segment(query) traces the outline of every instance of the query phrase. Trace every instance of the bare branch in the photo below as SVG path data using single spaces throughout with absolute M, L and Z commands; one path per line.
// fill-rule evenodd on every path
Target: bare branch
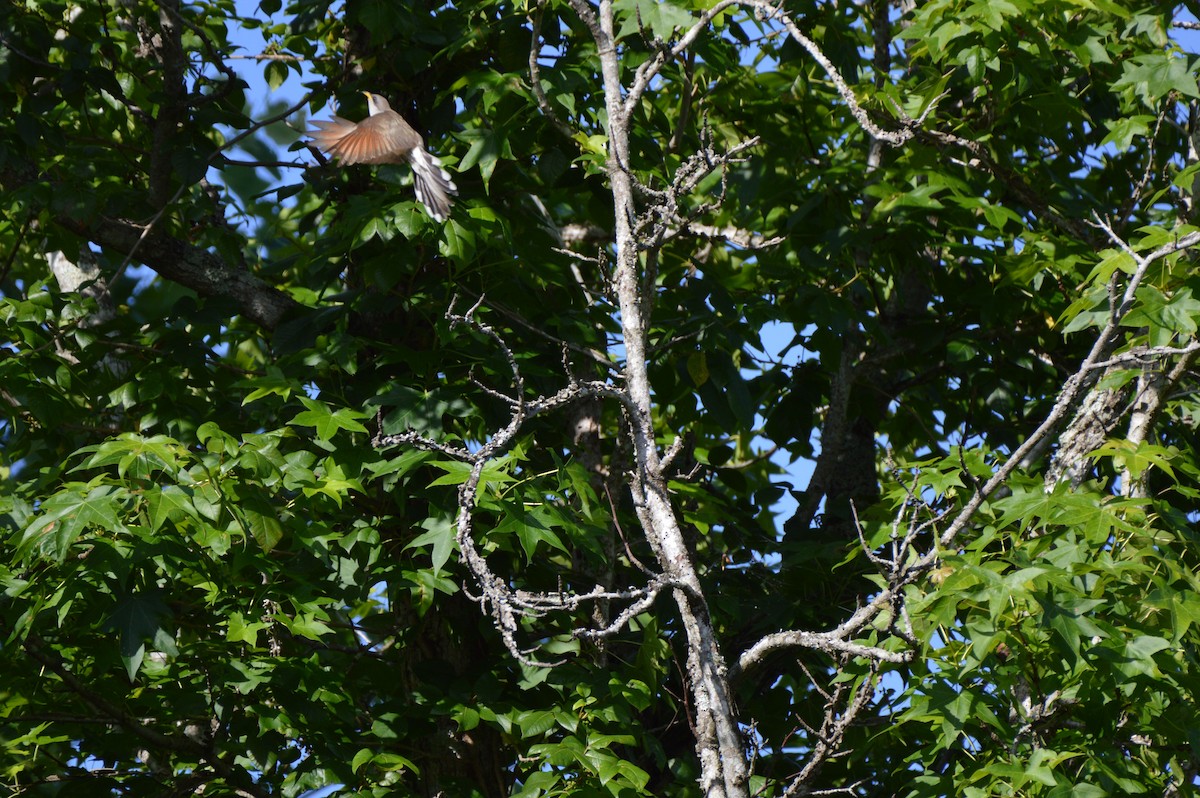
M 845 701 L 845 694 L 852 689 L 851 683 L 843 682 L 836 683 L 833 695 L 828 698 L 819 731 L 810 734 L 812 747 L 809 757 L 801 771 L 793 778 L 784 792 L 783 796 L 803 796 L 817 794 L 808 789 L 809 784 L 828 760 L 840 751 L 845 733 L 855 721 L 860 713 L 870 704 L 878 677 L 877 670 L 873 667 L 869 675 L 859 683 L 850 701 L 839 714 L 839 709 Z
M 1133 303 L 1136 291 L 1151 265 L 1166 256 L 1190 248 L 1200 242 L 1200 231 L 1194 231 L 1161 246 L 1145 255 L 1140 255 L 1123 239 L 1113 230 L 1108 222 L 1096 215 L 1091 223 L 1095 227 L 1104 231 L 1112 242 L 1133 259 L 1137 267 L 1128 282 L 1119 307 L 1114 311 L 1118 318 L 1125 315 Z
M 666 487 L 655 435 L 647 360 L 648 304 L 640 292 L 638 223 L 639 215 L 635 200 L 635 183 L 630 172 L 629 111 L 632 105 L 624 95 L 615 40 L 612 0 L 600 0 L 597 11 L 585 0 L 570 0 L 570 4 L 593 37 L 601 67 L 608 139 L 607 171 L 614 203 L 614 235 L 617 260 L 611 283 L 618 305 L 626 357 L 624 383 L 629 400 L 623 405 L 634 459 L 630 477 L 630 494 L 644 535 L 665 577 L 675 586 L 672 592 L 686 632 L 688 688 L 694 708 L 696 750 L 701 769 L 700 785 L 707 798 L 748 798 L 745 753 L 721 654 L 700 583 Z
M 228 764 L 211 745 L 200 744 L 186 734 L 168 735 L 157 731 L 142 719 L 135 717 L 119 706 L 94 691 L 71 672 L 67 665 L 44 640 L 31 631 L 23 642 L 25 651 L 45 668 L 55 674 L 67 689 L 109 722 L 118 725 L 142 741 L 146 745 L 162 751 L 172 751 L 184 753 L 196 757 L 210 766 L 223 777 L 227 778 L 239 771 L 245 772 L 240 766 Z M 264 797 L 268 794 L 251 785 L 246 795 Z M 251 780 L 247 778 L 238 780 L 250 786 Z
M 912 656 L 911 651 L 893 652 L 874 646 L 848 641 L 834 632 L 819 633 L 803 631 L 787 631 L 764 636 L 739 658 L 739 672 L 743 672 L 760 663 L 767 654 L 785 648 L 807 648 L 829 654 L 844 654 L 874 660 L 893 663 L 900 663 L 910 661 Z
M 288 62 L 304 62 L 306 59 L 302 56 L 290 54 L 268 53 L 262 53 L 253 55 L 243 55 L 237 54 L 225 56 L 231 60 L 279 61 Z
M 1111 349 L 1121 319 L 1132 306 L 1136 289 L 1152 264 L 1165 257 L 1200 243 L 1200 232 L 1190 233 L 1141 256 L 1118 236 L 1105 221 L 1097 218 L 1093 225 L 1105 231 L 1114 242 L 1135 260 L 1136 267 L 1120 300 L 1116 297 L 1116 274 L 1110 284 L 1111 308 L 1108 321 L 1097 336 L 1089 352 L 1074 374 L 1065 381 L 1054 404 L 1045 419 L 1005 461 L 963 507 L 939 538 L 939 547 L 949 548 L 961 532 L 971 523 L 982 504 L 1007 482 L 1014 470 L 1024 462 L 1027 454 L 1051 435 L 1095 378 L 1095 373 Z M 930 567 L 937 557 L 932 550 L 910 567 L 909 572 Z
M 765 19 L 778 18 L 788 31 L 792 38 L 803 47 L 816 62 L 823 68 L 860 127 L 876 139 L 893 146 L 901 146 L 913 138 L 916 128 L 924 118 L 916 120 L 904 120 L 904 126 L 895 131 L 886 130 L 876 125 L 869 117 L 840 73 L 830 60 L 816 44 L 804 34 L 790 17 L 780 14 L 780 8 L 767 0 L 744 0 L 744 3 L 757 9 Z M 935 103 L 926 108 L 927 115 L 932 109 Z
M 453 328 L 464 326 L 489 339 L 504 356 L 512 374 L 513 394 L 512 398 L 476 382 L 481 389 L 509 404 L 511 414 L 508 424 L 498 430 L 476 451 L 445 444 L 410 430 L 394 435 L 377 435 L 373 443 L 378 446 L 402 444 L 436 452 L 471 465 L 469 475 L 459 489 L 456 537 L 462 558 L 479 591 L 478 595 L 469 594 L 490 615 L 508 650 L 515 659 L 530 667 L 555 667 L 565 660 L 543 661 L 531 655 L 537 648 L 521 648 L 516 637 L 523 620 L 535 620 L 553 612 L 571 612 L 586 603 L 630 601 L 632 606 L 620 614 L 618 620 L 599 630 L 575 630 L 578 636 L 598 639 L 614 633 L 652 604 L 659 592 L 670 584 L 670 580 L 655 577 L 647 587 L 613 592 L 600 587 L 588 593 L 554 592 L 533 592 L 511 588 L 507 581 L 494 573 L 475 545 L 473 527 L 477 495 L 484 467 L 508 448 L 528 419 L 582 400 L 599 397 L 614 398 L 628 405 L 627 393 L 606 383 L 579 381 L 571 377 L 569 384 L 554 395 L 526 399 L 525 382 L 515 355 L 499 332 L 478 318 L 484 299 L 482 294 L 466 312 L 456 312 L 457 296 L 444 314 Z
M 182 30 L 180 26 L 179 0 L 162 0 L 159 5 L 159 21 L 162 34 L 151 36 L 148 30 L 141 32 L 141 38 L 148 49 L 152 50 L 161 70 L 163 101 L 154 120 L 153 139 L 148 170 L 151 206 L 163 209 L 170 201 L 170 180 L 173 174 L 174 141 L 185 118 L 187 108 L 184 78 L 187 62 L 182 42 Z M 139 24 L 145 25 L 144 20 L 139 19 Z
M 645 62 L 638 68 L 625 100 L 626 108 L 631 110 L 637 104 L 653 79 L 667 62 L 682 55 L 702 33 L 706 31 L 713 20 L 731 6 L 742 5 L 742 0 L 720 0 L 717 4 L 706 10 L 684 34 L 672 48 L 660 48 L 653 58 Z
M 751 250 L 765 249 L 776 246 L 784 242 L 786 238 L 782 236 L 768 238 L 758 233 L 728 225 L 719 227 L 691 222 L 687 224 L 684 231 L 708 240 L 727 242 L 742 249 Z
M 1148 347 L 1135 347 L 1121 353 L 1114 355 L 1109 359 L 1092 364 L 1091 369 L 1106 369 L 1111 367 L 1132 366 L 1144 366 L 1166 357 L 1179 356 L 1190 356 L 1200 351 L 1200 341 L 1194 340 L 1185 346 L 1177 347 L 1164 346 Z
M 132 255 L 137 250 L 140 254 L 138 259 L 166 278 L 196 291 L 203 296 L 227 297 L 234 300 L 247 318 L 267 329 L 274 329 L 291 310 L 300 307 L 294 299 L 246 271 L 232 269 L 218 256 L 204 249 L 188 245 L 168 235 L 151 231 L 149 225 L 143 226 L 129 220 L 116 218 L 102 218 L 90 225 L 64 214 L 56 219 L 63 227 L 103 247 Z
M 1137 390 L 1134 397 L 1133 407 L 1125 440 L 1131 445 L 1136 446 L 1147 440 L 1162 410 L 1167 393 L 1177 385 L 1195 361 L 1197 351 L 1193 350 L 1183 357 L 1166 373 L 1157 368 L 1147 368 L 1139 377 Z M 1124 497 L 1147 498 L 1147 484 L 1149 468 L 1138 474 L 1134 473 L 1131 466 L 1126 465 L 1121 477 L 1121 490 Z
M 554 127 L 568 139 L 574 139 L 575 131 L 561 119 L 549 101 L 541 83 L 540 66 L 538 62 L 541 48 L 541 28 L 545 5 L 545 0 L 539 0 L 536 10 L 529 16 L 532 32 L 528 63 L 531 87 L 541 110 Z

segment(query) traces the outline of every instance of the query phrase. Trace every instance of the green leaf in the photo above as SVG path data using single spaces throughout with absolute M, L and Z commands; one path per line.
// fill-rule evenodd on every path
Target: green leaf
M 1131 638 L 1126 642 L 1124 653 L 1126 659 L 1125 672 L 1132 674 L 1141 674 L 1154 678 L 1160 677 L 1161 673 L 1152 656 L 1171 647 L 1170 641 L 1160 637 L 1147 635 L 1138 635 Z
M 242 401 L 242 405 L 247 405 L 266 397 L 274 395 L 287 399 L 300 389 L 300 385 L 294 380 L 285 377 L 281 369 L 272 366 L 264 376 L 242 381 L 239 385 L 252 388 Z
M 291 420 L 291 425 L 314 427 L 320 440 L 330 441 L 339 430 L 346 430 L 350 432 L 366 433 L 368 431 L 357 419 L 367 418 L 369 414 L 344 408 L 334 410 L 324 403 L 305 397 L 299 399 L 308 409 L 297 414 Z
M 279 61 L 268 61 L 264 70 L 264 76 L 269 88 L 273 91 L 279 89 L 287 79 L 289 72 L 287 65 Z
M 676 32 L 690 27 L 694 20 L 689 12 L 672 3 L 659 0 L 616 0 L 613 5 L 621 20 L 621 25 L 617 35 L 618 40 L 637 35 L 643 30 L 648 30 L 655 38 L 665 41 L 671 40 Z
M 686 360 L 688 373 L 692 380 L 694 385 L 698 387 L 704 384 L 709 379 L 709 373 L 706 358 L 704 352 L 692 352 Z
M 557 726 L 556 719 L 556 713 L 552 710 L 540 710 L 521 713 L 515 720 L 521 730 L 522 738 L 540 737 Z
M 269 628 L 269 624 L 262 621 L 250 622 L 238 611 L 229 616 L 226 639 L 232 642 L 243 642 L 253 648 L 257 647 L 258 633 L 263 630 Z
M 79 537 L 91 528 L 114 533 L 124 528 L 118 517 L 123 510 L 127 495 L 126 491 L 116 486 L 100 484 L 94 487 L 80 483 L 70 483 L 43 503 L 39 513 L 23 533 L 19 547 L 22 557 L 36 556 L 50 558 L 61 562 Z
M 375 753 L 372 749 L 365 748 L 359 750 L 352 759 L 351 766 L 353 772 L 357 773 L 361 770 L 363 766 L 369 763 L 374 759 Z
M 334 634 L 334 630 L 317 617 L 316 613 L 308 612 L 300 612 L 294 618 L 279 613 L 274 617 L 280 622 L 293 634 L 312 640 L 317 641 L 325 636 Z
M 120 656 L 125 665 L 128 678 L 133 681 L 141 668 L 144 658 L 146 640 L 153 640 L 164 653 L 173 656 L 177 654 L 172 636 L 163 626 L 164 619 L 171 618 L 171 613 L 158 590 L 126 594 L 119 599 L 109 621 L 109 627 L 118 633 L 120 638 Z
M 1157 346 L 1167 345 L 1178 336 L 1190 336 L 1197 331 L 1197 321 L 1200 317 L 1200 301 L 1193 297 L 1190 288 L 1183 288 L 1170 298 L 1154 287 L 1143 285 L 1136 292 L 1137 305 L 1122 319 L 1122 326 L 1149 327 L 1151 344 Z
M 1122 76 L 1113 86 L 1114 90 L 1129 89 L 1147 106 L 1152 108 L 1172 90 L 1185 96 L 1200 99 L 1200 93 L 1195 76 L 1195 70 L 1186 58 L 1174 53 L 1163 52 L 1136 56 L 1122 63 Z
M 439 519 L 434 518 L 426 519 L 421 525 L 426 531 L 404 546 L 405 550 L 422 546 L 432 546 L 431 554 L 433 575 L 438 576 L 452 553 L 458 549 L 457 538 L 457 526 L 452 518 L 447 517 Z
M 197 513 L 192 502 L 192 494 L 190 490 L 176 485 L 163 485 L 162 487 L 149 490 L 145 495 L 149 510 L 149 519 L 153 530 L 161 529 L 168 521 L 177 524 L 193 519 L 198 520 Z
M 443 476 L 437 478 L 430 483 L 430 487 L 445 485 L 459 485 L 468 481 L 473 467 L 469 464 L 455 461 L 436 461 L 429 464 L 446 472 Z M 491 462 L 480 471 L 479 488 L 482 493 L 485 486 L 494 484 L 501 485 L 514 482 L 516 478 L 507 472 L 507 463 L 504 459 Z
M 1155 116 L 1142 114 L 1128 116 L 1106 122 L 1109 133 L 1101 142 L 1101 146 L 1112 146 L 1118 151 L 1124 151 L 1129 149 L 1135 137 L 1144 138 L 1150 134 L 1150 124 L 1155 121 Z
M 270 552 L 275 548 L 284 536 L 283 526 L 272 512 L 261 513 L 251 508 L 243 508 L 243 514 L 246 523 L 255 540 L 265 552 Z
M 178 442 L 166 436 L 159 435 L 148 438 L 135 434 L 128 433 L 99 445 L 81 448 L 80 453 L 92 453 L 74 471 L 116 465 L 118 476 L 146 479 L 164 471 L 173 476 L 178 469 L 181 457 L 187 455 Z
M 457 167 L 461 173 L 477 167 L 486 190 L 497 165 L 501 159 L 513 160 L 513 154 L 509 143 L 502 133 L 486 129 L 474 129 L 460 132 L 458 136 L 472 145 Z
M 1174 473 L 1171 462 L 1178 457 L 1178 452 L 1167 448 L 1143 441 L 1135 445 L 1127 441 L 1118 441 L 1109 442 L 1099 447 L 1088 456 L 1092 459 L 1098 459 L 1102 457 L 1112 457 L 1116 466 L 1122 469 L 1128 469 L 1132 478 L 1139 479 L 1148 468 L 1154 467 L 1173 477 Z
M 539 543 L 543 542 L 569 555 L 569 550 L 560 538 L 549 526 L 555 522 L 550 513 L 540 507 L 527 510 L 515 503 L 501 500 L 498 504 L 504 509 L 501 520 L 492 531 L 493 535 L 511 532 L 516 532 L 527 561 L 532 563 Z

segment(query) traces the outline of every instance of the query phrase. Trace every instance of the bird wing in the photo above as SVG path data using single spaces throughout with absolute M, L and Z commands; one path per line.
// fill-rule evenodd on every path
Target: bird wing
M 457 187 L 438 159 L 425 151 L 422 137 L 395 112 L 385 109 L 356 124 L 334 116 L 332 121 L 314 120 L 308 135 L 322 148 L 346 164 L 378 164 L 410 161 L 413 171 L 415 192 L 419 201 L 427 208 L 432 218 L 441 222 L 448 218 L 452 202 L 451 197 L 457 193 Z
M 413 148 L 422 145 L 421 137 L 395 112 L 386 111 L 367 118 L 355 125 L 337 117 L 331 122 L 314 122 L 319 128 L 309 133 L 323 149 L 336 156 L 345 164 L 376 164 L 404 162 Z
M 356 124 L 335 115 L 331 120 L 309 120 L 314 127 L 309 129 L 308 134 L 322 149 L 334 154 L 339 141 L 346 135 L 354 130 Z

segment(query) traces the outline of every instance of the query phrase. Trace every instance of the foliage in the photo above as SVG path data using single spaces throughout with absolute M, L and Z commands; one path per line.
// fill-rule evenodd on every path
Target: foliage
M 454 5 L 263 0 L 252 15 L 231 0 L 79 3 L 31 0 L 0 7 L 0 314 L 8 337 L 0 350 L 0 790 L 7 795 L 299 795 L 331 784 L 352 795 L 556 796 L 940 795 L 1191 795 L 1200 766 L 1197 398 L 1196 158 L 1197 56 L 1180 28 L 1192 5 L 1042 0 L 823 3 L 468 0 Z M 365 114 L 364 89 L 385 94 L 452 171 L 461 193 L 444 226 L 423 213 L 404 166 L 338 168 L 296 141 L 305 113 Z M 260 70 L 268 86 L 305 95 L 256 113 L 237 67 Z M 252 30 L 269 42 L 260 61 L 238 47 Z

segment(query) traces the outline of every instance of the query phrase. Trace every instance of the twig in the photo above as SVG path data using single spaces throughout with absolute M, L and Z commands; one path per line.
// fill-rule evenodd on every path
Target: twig
M 263 53 L 254 55 L 241 55 L 237 54 L 225 56 L 231 60 L 251 60 L 262 61 L 266 60 L 273 61 L 298 62 L 303 62 L 308 60 L 302 56 L 290 54 L 281 54 Z
M 545 0 L 539 0 L 535 10 L 529 17 L 532 30 L 528 64 L 530 76 L 530 83 L 539 107 L 547 118 L 558 131 L 568 139 L 574 140 L 575 131 L 561 119 L 549 101 L 541 84 L 540 66 L 538 60 L 541 47 L 541 28 L 545 5 Z
M 190 184 L 183 183 L 176 191 L 142 227 L 140 235 L 130 248 L 122 262 L 113 275 L 107 282 L 103 295 L 107 295 L 109 289 L 132 261 L 137 251 L 147 239 L 154 227 L 174 202 L 180 198 Z M 207 157 L 206 162 L 210 164 L 223 152 L 264 127 L 286 118 L 305 105 L 311 96 L 309 92 L 298 102 L 284 111 L 262 121 L 253 124 L 246 130 L 218 147 Z

